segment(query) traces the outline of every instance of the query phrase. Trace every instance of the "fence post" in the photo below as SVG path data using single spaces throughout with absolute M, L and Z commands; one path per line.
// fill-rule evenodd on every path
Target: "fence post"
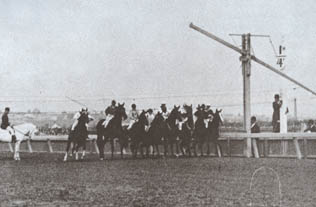
M 49 152 L 52 153 L 53 152 L 52 143 L 51 145 L 51 141 L 49 138 L 47 141 Z
M 27 141 L 28 148 L 30 153 L 34 153 L 33 152 L 31 144 L 31 140 L 29 138 Z
M 268 140 L 265 136 L 264 141 L 264 157 L 268 157 L 269 155 L 269 149 Z
M 304 158 L 307 159 L 308 155 L 308 150 L 307 139 L 305 136 L 303 140 L 304 141 L 304 145 L 303 143 L 304 149 Z
M 227 144 L 228 156 L 231 157 L 231 148 L 230 137 L 227 137 Z
M 98 147 L 95 139 L 93 139 L 94 147 L 95 145 L 95 150 L 97 153 L 98 155 L 99 153 L 99 148 Z
M 293 140 L 295 146 L 297 157 L 298 159 L 302 159 L 302 155 L 299 145 L 298 140 L 295 136 Z
M 216 147 L 218 156 L 219 158 L 223 156 L 222 155 L 220 147 L 218 143 L 216 143 Z
M 252 138 L 253 153 L 254 153 L 255 158 L 259 158 L 260 157 L 259 154 L 258 148 L 256 140 L 256 138 Z

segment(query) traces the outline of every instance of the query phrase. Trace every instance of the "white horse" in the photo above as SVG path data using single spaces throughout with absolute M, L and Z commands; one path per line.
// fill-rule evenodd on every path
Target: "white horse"
M 14 126 L 15 136 L 16 134 L 16 140 L 14 148 L 14 160 L 20 160 L 20 154 L 19 156 L 20 146 L 21 142 L 28 139 L 31 139 L 38 130 L 36 126 L 34 124 L 30 123 L 25 123 L 23 124 L 22 124 Z M 12 135 L 6 130 L 0 129 L 0 142 L 4 142 L 11 143 L 12 141 Z

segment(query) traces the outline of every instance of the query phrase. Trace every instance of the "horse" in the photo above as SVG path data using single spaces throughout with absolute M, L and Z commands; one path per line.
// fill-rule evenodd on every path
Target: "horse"
M 21 142 L 26 140 L 28 139 L 32 139 L 32 138 L 36 132 L 37 134 L 38 130 L 37 128 L 34 124 L 30 123 L 23 123 L 25 124 L 15 125 L 13 128 L 15 132 L 16 138 L 14 149 L 14 157 L 13 155 L 14 160 L 20 160 L 20 146 Z M 0 141 L 3 142 L 11 143 L 12 141 L 12 135 L 6 130 L 0 129 Z
M 214 145 L 216 154 L 220 157 L 222 153 L 221 154 L 222 150 L 221 147 L 218 141 L 219 135 L 219 126 L 223 124 L 222 111 L 221 109 L 216 109 L 215 113 L 213 113 L 213 116 L 212 121 L 209 122 L 207 130 L 208 130 L 207 149 L 207 153 L 209 156 L 210 152 L 210 143 L 211 141 Z
M 193 116 L 192 109 L 192 105 L 184 105 L 183 107 L 186 113 L 182 114 L 182 121 L 179 121 L 178 125 L 179 131 L 179 147 L 182 154 L 184 157 L 186 154 L 187 151 L 188 153 L 188 155 L 191 156 L 191 147 L 192 135 L 194 127 Z
M 205 125 L 208 124 L 208 121 L 206 121 L 207 115 L 205 111 L 199 106 L 198 106 L 197 110 L 194 114 L 197 118 L 197 120 L 195 122 L 195 126 L 193 134 L 194 140 L 194 153 L 196 157 L 197 155 L 196 150 L 196 146 L 197 144 L 200 149 L 201 156 L 203 156 L 203 145 L 206 141 L 208 136 L 208 129 L 207 131 L 208 126 Z
M 146 153 L 148 156 L 147 138 L 145 128 L 148 124 L 148 121 L 146 116 L 146 112 L 143 110 L 139 116 L 138 120 L 134 123 L 131 129 L 127 132 L 129 137 L 131 138 L 131 142 L 130 146 L 131 150 L 132 153 L 135 158 L 137 157 L 137 151 L 139 147 L 140 149 L 141 154 L 143 157 L 143 147 L 146 147 L 147 149 L 147 153 Z
M 170 152 L 173 157 L 174 153 L 174 143 L 176 146 L 176 153 L 178 154 L 179 149 L 177 141 L 179 133 L 178 126 L 177 128 L 177 123 L 180 119 L 181 121 L 181 114 L 179 110 L 180 108 L 180 106 L 174 106 L 174 107 L 167 119 L 165 120 L 163 129 L 164 147 L 164 155 L 166 156 L 168 153 L 168 145 L 170 148 Z
M 106 127 L 104 127 L 103 123 L 106 119 L 102 119 L 97 123 L 96 127 L 97 131 L 97 143 L 99 150 L 99 155 L 101 160 L 105 159 L 104 158 L 104 149 L 105 143 L 109 140 L 111 144 L 111 157 L 113 160 L 114 156 L 114 139 L 118 137 L 119 144 L 120 144 L 121 158 L 123 158 L 123 149 L 127 147 L 128 143 L 128 138 L 122 127 L 122 121 L 123 119 L 127 119 L 127 115 L 124 107 L 124 103 L 122 104 L 118 103 L 118 106 L 116 107 L 114 117 L 111 119 Z
M 64 161 L 67 161 L 68 156 L 68 152 L 71 147 L 71 152 L 70 156 L 79 150 L 79 146 L 83 148 L 81 159 L 83 159 L 86 153 L 86 138 L 88 138 L 88 132 L 86 124 L 87 124 L 94 119 L 94 118 L 87 113 L 88 114 L 81 114 L 78 120 L 78 123 L 74 130 L 72 130 L 70 129 L 68 136 L 67 145 L 65 154 L 64 159 Z M 76 153 L 76 160 L 78 160 L 78 153 Z
M 147 148 L 148 149 L 151 145 L 153 148 L 153 155 L 155 155 L 155 149 L 158 157 L 159 155 L 160 157 L 159 145 L 162 144 L 163 133 L 164 123 L 164 119 L 161 112 L 158 112 L 155 116 L 147 133 L 145 145 Z
M 72 153 L 75 153 L 75 159 L 78 160 L 79 158 L 79 154 L 78 156 L 79 150 L 79 149 L 81 146 L 83 150 L 82 154 L 81 159 L 84 159 L 85 154 L 86 150 L 86 140 L 88 137 L 88 132 L 86 124 L 89 123 L 90 119 L 88 114 L 82 113 L 84 114 L 81 114 L 78 120 L 78 123 L 74 130 L 69 132 L 66 150 L 64 158 L 64 161 L 67 161 L 68 153 L 71 144 L 73 145 L 72 149 Z

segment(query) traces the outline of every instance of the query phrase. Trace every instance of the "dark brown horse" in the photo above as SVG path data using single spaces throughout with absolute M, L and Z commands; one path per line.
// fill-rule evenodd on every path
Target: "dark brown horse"
M 76 160 L 78 160 L 78 152 L 80 147 L 82 147 L 83 151 L 81 159 L 83 159 L 85 155 L 86 145 L 86 140 L 88 137 L 88 132 L 86 124 L 90 121 L 88 113 L 87 112 L 85 113 L 81 113 L 79 118 L 78 119 L 78 123 L 74 129 L 74 130 L 69 132 L 68 138 L 65 156 L 64 157 L 64 161 L 67 161 L 68 153 L 69 150 L 72 144 L 72 155 L 75 151 L 76 155 Z
M 177 122 L 180 120 L 181 122 L 181 114 L 179 110 L 180 108 L 180 106 L 174 106 L 173 110 L 171 111 L 169 116 L 168 117 L 165 121 L 162 129 L 164 141 L 164 155 L 166 156 L 168 153 L 168 145 L 170 149 L 170 155 L 173 156 L 174 156 L 174 146 L 176 146 L 177 155 L 179 150 L 177 139 L 179 135 L 179 130 L 177 126 Z
M 154 120 L 153 120 L 149 129 L 147 133 L 147 136 L 145 141 L 144 144 L 147 148 L 148 149 L 151 145 L 153 148 L 153 154 L 154 156 L 156 151 L 157 156 L 160 156 L 159 145 L 163 144 L 162 141 L 164 125 L 165 125 L 163 116 L 162 115 L 159 111 L 155 116 Z
M 127 118 L 126 111 L 125 113 L 124 103 L 122 104 L 118 104 L 117 108 L 116 106 L 114 117 L 111 119 L 106 127 L 104 127 L 103 123 L 106 119 L 103 119 L 98 122 L 96 127 L 97 131 L 97 143 L 99 150 L 100 155 L 100 159 L 104 159 L 104 147 L 107 141 L 110 141 L 111 147 L 111 157 L 113 160 L 114 154 L 114 139 L 117 138 L 120 145 L 121 158 L 123 158 L 123 149 L 127 147 L 128 145 L 128 138 L 122 127 L 122 120 Z
M 222 115 L 221 114 L 222 110 L 220 110 L 216 109 L 215 113 L 212 113 L 213 115 L 212 121 L 209 122 L 208 127 L 207 148 L 207 153 L 209 156 L 210 152 L 210 143 L 214 143 L 212 144 L 214 145 L 216 154 L 220 157 L 222 153 L 222 150 L 218 140 L 219 136 L 219 128 L 223 123 Z
M 146 112 L 143 110 L 138 119 L 133 125 L 131 129 L 127 132 L 128 135 L 131 139 L 130 147 L 133 155 L 136 159 L 138 149 L 140 149 L 141 154 L 143 157 L 143 147 L 147 146 L 146 145 L 147 134 L 144 127 L 148 125 L 148 121 L 146 116 Z M 148 148 L 147 151 L 148 153 Z
M 179 147 L 181 152 L 183 156 L 187 155 L 191 156 L 192 140 L 192 136 L 194 127 L 193 114 L 192 109 L 192 105 L 184 105 L 183 107 L 185 111 L 186 112 L 182 114 L 182 122 L 181 120 L 178 124 L 179 130 Z
M 197 110 L 194 114 L 197 118 L 196 123 L 195 121 L 195 126 L 193 134 L 194 140 L 194 151 L 196 147 L 196 144 L 200 150 L 201 156 L 203 156 L 203 145 L 206 141 L 208 136 L 208 132 L 207 127 L 205 123 L 205 119 L 207 118 L 207 115 L 204 109 L 199 106 L 198 106 Z M 195 155 L 197 155 L 196 152 L 197 151 L 195 151 Z

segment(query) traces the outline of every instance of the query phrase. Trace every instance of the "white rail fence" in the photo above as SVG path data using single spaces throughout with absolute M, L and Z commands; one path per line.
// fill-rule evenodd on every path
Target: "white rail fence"
M 306 158 L 316 158 L 316 133 L 288 133 L 284 134 L 280 133 L 259 133 L 255 134 L 239 133 L 222 133 L 219 139 L 219 144 L 222 149 L 220 155 L 231 157 L 244 157 L 246 149 L 246 139 L 251 138 L 253 157 L 257 158 L 262 157 L 278 157 L 291 158 L 295 157 L 299 159 Z M 43 136 L 35 136 L 32 140 L 28 140 L 21 145 L 21 151 L 36 152 L 63 152 L 65 149 L 68 136 L 66 135 L 53 136 L 49 135 L 45 135 Z M 98 148 L 96 142 L 96 135 L 89 135 L 89 138 L 87 142 L 87 151 L 94 153 L 98 153 Z M 0 150 L 3 151 L 9 151 L 13 152 L 13 144 L 1 143 Z M 211 143 L 212 155 L 215 155 L 215 146 Z

